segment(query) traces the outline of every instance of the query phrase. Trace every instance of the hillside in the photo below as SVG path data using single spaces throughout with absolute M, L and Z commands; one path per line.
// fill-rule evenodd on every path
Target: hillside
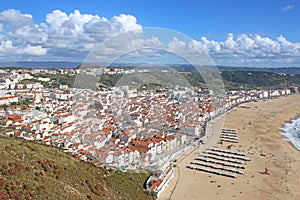
M 153 84 L 159 85 L 162 87 L 168 87 L 177 85 L 188 86 L 207 87 L 201 75 L 195 72 L 167 73 L 162 73 L 153 72 L 149 73 L 138 73 L 121 75 L 123 74 L 105 74 L 100 77 L 96 77 L 89 75 L 83 75 L 71 76 L 66 74 L 46 75 L 34 75 L 37 76 L 47 77 L 54 80 L 58 83 L 57 87 L 61 84 L 66 84 L 73 87 L 76 78 L 76 87 L 85 88 L 91 88 L 96 87 L 94 83 L 98 82 L 108 87 L 124 85 L 128 85 L 134 88 L 138 88 L 144 85 Z M 300 86 L 300 74 L 283 74 L 270 72 L 256 71 L 222 71 L 220 75 L 224 83 L 227 90 L 234 90 L 243 88 L 246 89 L 255 89 L 253 88 L 269 89 L 282 88 L 292 86 Z M 205 76 L 205 73 L 201 74 Z
M 269 72 L 251 71 L 222 71 L 221 75 L 224 85 L 227 90 L 235 90 L 243 88 L 244 89 L 253 89 L 257 88 L 266 89 L 270 89 L 283 88 L 291 86 L 300 86 L 300 74 L 281 74 Z M 199 73 L 190 72 L 188 73 L 184 73 L 184 76 L 189 82 L 192 86 L 198 86 L 200 87 L 206 84 L 203 79 Z
M 97 67 L 101 67 L 105 66 L 105 63 L 87 63 L 77 62 L 55 61 L 46 61 L 42 62 L 28 61 L 19 61 L 15 62 L 0 62 L 0 68 L 17 68 L 40 69 L 57 69 L 61 68 L 70 69 L 70 68 L 74 69 L 91 67 L 92 68 Z M 271 72 L 276 73 L 295 74 L 300 74 L 300 67 L 255 67 L 221 66 L 216 66 L 219 71 L 248 71 Z M 191 65 L 187 64 L 172 64 L 170 65 L 166 64 L 163 66 L 168 66 L 179 72 L 196 72 L 196 68 Z M 144 66 L 148 63 L 114 63 L 109 66 L 115 68 L 125 68 L 130 69 L 135 68 L 139 68 L 139 66 Z M 206 67 L 202 66 L 201 69 L 205 70 Z M 211 66 L 206 66 L 209 67 Z
M 222 66 L 218 66 L 219 71 L 243 71 L 247 72 L 249 71 L 256 72 L 269 72 L 276 73 L 293 74 L 300 74 L 300 68 L 298 67 L 280 67 L 276 68 L 276 67 L 271 68 L 261 67 L 234 67 Z
M 251 89 L 255 88 L 270 89 L 283 88 L 291 86 L 300 86 L 300 75 L 298 74 L 282 74 L 269 72 L 249 71 L 240 71 L 232 72 L 226 71 L 221 74 L 223 80 L 226 88 L 231 89 L 237 89 L 241 87 L 245 89 Z
M 112 172 L 95 166 L 77 159 L 65 153 L 60 149 L 39 144 L 21 139 L 10 138 L 2 135 L 0 137 L 0 153 L 1 157 L 0 164 L 0 199 L 73 199 L 71 200 L 81 199 L 153 199 L 149 193 L 144 191 L 143 184 L 149 175 L 147 172 L 139 173 L 114 171 Z

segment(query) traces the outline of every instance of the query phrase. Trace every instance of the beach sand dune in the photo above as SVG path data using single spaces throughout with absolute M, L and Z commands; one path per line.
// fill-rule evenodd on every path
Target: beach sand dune
M 300 199 L 299 178 L 300 180 L 300 152 L 296 149 L 288 142 L 283 140 L 283 136 L 279 134 L 280 128 L 285 123 L 299 116 L 300 112 L 300 95 L 295 95 L 286 97 L 258 102 L 253 102 L 245 104 L 246 108 L 235 108 L 228 114 L 224 118 L 220 118 L 211 124 L 209 129 L 215 133 L 207 139 L 209 142 L 204 145 L 190 149 L 176 164 L 175 176 L 169 185 L 158 199 L 174 199 L 178 200 L 187 199 L 241 199 L 245 200 L 262 199 L 296 199 Z M 226 149 L 228 143 L 218 144 L 217 142 L 222 127 L 234 129 L 238 132 L 238 143 L 232 145 L 231 151 L 243 151 L 247 157 L 251 158 L 251 162 L 245 162 L 245 175 L 237 175 L 237 179 L 233 179 L 203 172 L 188 169 L 185 167 L 205 149 L 213 146 L 222 149 Z M 269 171 L 269 175 L 263 173 L 266 167 Z

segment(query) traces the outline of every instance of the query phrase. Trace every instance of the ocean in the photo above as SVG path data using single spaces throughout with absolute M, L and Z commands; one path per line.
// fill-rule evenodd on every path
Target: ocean
M 284 139 L 290 142 L 299 150 L 300 150 L 300 118 L 293 120 L 289 123 L 285 123 L 283 127 L 279 130 L 281 130 L 280 132 L 283 136 L 284 134 Z

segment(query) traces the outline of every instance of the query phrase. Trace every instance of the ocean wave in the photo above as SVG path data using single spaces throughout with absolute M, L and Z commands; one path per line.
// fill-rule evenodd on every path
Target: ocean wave
M 291 123 L 285 123 L 281 129 L 280 130 L 280 134 L 284 135 L 284 140 L 286 140 L 290 142 L 299 150 L 300 150 L 300 118 L 294 120 L 292 120 Z

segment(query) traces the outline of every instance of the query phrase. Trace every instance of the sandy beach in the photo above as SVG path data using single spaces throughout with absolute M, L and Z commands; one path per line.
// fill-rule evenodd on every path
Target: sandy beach
M 279 134 L 281 126 L 290 120 L 299 116 L 300 112 L 300 95 L 295 95 L 259 102 L 253 102 L 245 104 L 241 107 L 236 108 L 226 115 L 215 120 L 209 126 L 209 133 L 205 139 L 205 144 L 192 148 L 176 162 L 175 175 L 170 184 L 163 192 L 158 199 L 162 200 L 169 199 L 179 200 L 186 199 L 241 199 L 245 200 L 250 199 L 300 199 L 299 179 L 300 175 L 300 152 L 287 141 L 283 140 L 283 136 Z M 213 147 L 225 149 L 229 143 L 218 144 L 220 132 L 222 128 L 226 128 L 235 129 L 238 133 L 238 143 L 233 144 L 231 151 L 243 151 L 252 161 L 245 163 L 245 175 L 239 175 L 234 179 L 189 169 L 185 167 L 208 147 Z M 269 169 L 269 175 L 260 173 L 264 171 L 265 167 Z

